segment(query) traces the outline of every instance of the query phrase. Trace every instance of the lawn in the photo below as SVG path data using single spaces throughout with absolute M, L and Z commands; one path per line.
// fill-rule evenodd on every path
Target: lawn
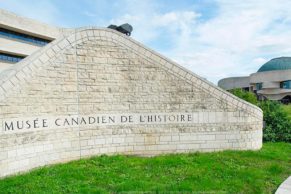
M 274 193 L 276 189 L 284 179 L 291 175 L 291 144 L 285 143 L 265 143 L 262 150 L 258 151 L 227 151 L 211 153 L 174 154 L 149 158 L 145 158 L 133 156 L 102 156 L 45 167 L 34 170 L 28 173 L 16 176 L 10 177 L 0 180 L 0 193 L 110 193 L 136 191 L 150 191 L 153 193 L 161 192 L 166 193 L 172 191 L 172 193 L 179 193 L 188 191 L 214 193 Z

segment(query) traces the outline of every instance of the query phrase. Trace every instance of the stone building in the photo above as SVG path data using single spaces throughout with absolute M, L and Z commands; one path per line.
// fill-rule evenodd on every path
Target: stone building
M 5 69 L 18 62 L 52 41 L 61 35 L 66 30 L 52 26 L 30 19 L 19 16 L 15 14 L 2 9 L 0 9 L 0 72 Z
M 200 151 L 205 152 L 230 149 L 235 150 L 253 150 L 260 149 L 262 145 L 262 111 L 257 107 L 236 97 L 176 63 L 152 50 L 131 38 L 115 30 L 104 28 L 87 27 L 63 31 L 59 36 L 59 29 L 55 31 L 55 40 L 38 49 L 20 61 L 0 72 L 0 177 L 24 171 L 44 165 L 72 160 L 102 154 L 132 154 L 146 156 L 169 153 L 180 153 Z M 19 23 L 24 20 L 15 17 Z
M 259 99 L 264 100 L 262 99 L 276 100 L 280 101 L 284 103 L 291 103 L 291 57 L 278 57 L 280 58 L 275 58 L 262 65 L 257 72 L 245 77 L 232 77 L 223 79 L 218 82 L 218 86 L 226 90 L 232 90 L 230 89 L 240 88 L 245 90 L 254 92 L 258 97 Z

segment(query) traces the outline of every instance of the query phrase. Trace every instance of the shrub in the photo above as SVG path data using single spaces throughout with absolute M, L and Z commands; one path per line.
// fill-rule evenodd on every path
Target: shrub
M 259 103 L 259 107 L 263 110 L 264 116 L 265 126 L 263 136 L 264 141 L 268 141 L 275 142 L 280 141 L 291 142 L 291 123 L 289 119 L 288 118 L 287 114 L 283 109 L 281 104 L 277 102 L 273 101 L 263 101 Z
M 232 93 L 238 97 L 243 99 L 253 104 L 258 106 L 262 109 L 263 113 L 263 117 L 265 124 L 265 126 L 263 130 L 263 140 L 266 141 L 276 142 L 280 141 L 287 142 L 291 142 L 291 121 L 288 117 L 287 113 L 283 109 L 283 105 L 278 102 L 274 101 L 269 101 L 269 100 L 258 102 L 258 101 L 254 93 L 250 92 L 247 92 L 240 89 L 235 89 L 230 92 Z
M 232 93 L 236 96 L 240 98 L 245 100 L 246 101 L 252 103 L 250 104 L 258 105 L 258 101 L 257 98 L 254 93 L 245 91 L 241 89 L 235 89 L 231 90 L 231 92 Z

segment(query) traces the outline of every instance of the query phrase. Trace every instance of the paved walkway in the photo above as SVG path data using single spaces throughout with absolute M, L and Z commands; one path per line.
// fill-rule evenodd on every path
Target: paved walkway
M 280 185 L 275 194 L 291 194 L 291 176 L 290 176 Z

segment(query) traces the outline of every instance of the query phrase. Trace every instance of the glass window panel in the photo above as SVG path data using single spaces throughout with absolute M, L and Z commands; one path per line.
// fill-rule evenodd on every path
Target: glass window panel
M 291 80 L 285 80 L 287 81 L 280 82 L 280 88 L 285 89 L 291 89 Z
M 8 62 L 12 62 L 13 63 L 18 62 L 24 58 L 25 57 L 14 55 L 4 53 L 0 53 L 0 60 Z
M 263 83 L 256 83 L 256 90 L 261 90 L 263 86 Z
M 0 35 L 3 36 L 4 36 L 20 40 L 32 43 L 38 45 L 42 46 L 47 44 L 52 41 L 36 37 L 29 35 L 24 34 L 22 33 L 16 32 L 2 28 L 0 28 Z

